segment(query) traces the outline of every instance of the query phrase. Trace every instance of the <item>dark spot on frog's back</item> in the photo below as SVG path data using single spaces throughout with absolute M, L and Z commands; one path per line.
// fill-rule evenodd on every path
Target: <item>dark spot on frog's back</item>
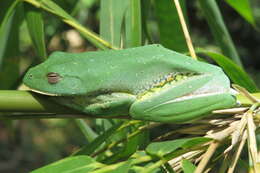
M 57 83 L 61 80 L 61 76 L 57 73 L 53 72 L 51 72 L 46 75 L 48 80 L 48 83 L 52 84 L 56 84 Z

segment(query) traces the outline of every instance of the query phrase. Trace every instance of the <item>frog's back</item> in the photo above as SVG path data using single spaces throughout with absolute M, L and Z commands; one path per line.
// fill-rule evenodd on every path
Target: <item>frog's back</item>
M 134 48 L 121 50 L 99 51 L 74 54 L 76 53 L 54 53 L 51 58 L 56 61 L 56 65 L 51 67 L 60 70 L 65 69 L 60 72 L 64 75 L 78 76 L 85 84 L 85 89 L 86 93 L 98 92 L 102 91 L 107 92 L 111 91 L 132 93 L 137 94 L 153 86 L 155 82 L 162 80 L 170 74 L 174 72 L 209 72 L 216 71 L 217 67 L 208 65 L 201 69 L 200 67 L 203 63 L 190 59 L 190 58 L 167 49 L 159 45 L 150 45 Z

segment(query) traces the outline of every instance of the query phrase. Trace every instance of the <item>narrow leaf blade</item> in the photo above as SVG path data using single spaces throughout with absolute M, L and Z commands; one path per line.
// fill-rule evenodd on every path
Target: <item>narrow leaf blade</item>
M 111 48 L 116 49 L 116 47 L 114 47 L 108 42 L 102 39 L 95 33 L 87 28 L 83 26 L 79 23 L 71 16 L 64 10 L 51 0 L 37 1 L 31 0 L 33 1 L 26 0 L 26 2 L 30 3 L 35 6 L 43 9 L 44 10 L 57 16 L 64 22 L 73 27 L 81 33 L 82 35 L 96 46 L 102 49 L 106 49 Z
M 125 13 L 126 13 L 126 8 L 128 4 L 127 2 L 129 2 L 126 0 L 106 0 L 100 2 L 101 7 L 100 16 L 100 33 L 101 37 L 109 42 L 113 45 L 119 47 L 120 47 L 121 33 L 122 26 Z
M 105 142 L 107 138 L 113 134 L 120 126 L 123 123 L 119 123 L 117 124 L 116 124 L 106 131 L 101 135 L 100 135 L 94 140 L 90 143 L 85 146 L 78 151 L 73 154 L 74 155 L 88 155 L 92 153 L 99 147 L 100 147 L 101 144 Z
M 6 49 L 7 45 L 8 38 L 10 34 L 13 21 L 13 17 L 15 13 L 16 9 L 17 6 L 20 1 L 15 1 L 12 3 L 11 3 L 7 1 L 1 1 L 0 3 L 1 7 L 9 7 L 6 9 L 8 9 L 5 13 L 1 13 L 1 17 L 0 15 L 2 22 L 1 20 L 0 31 L 0 68 L 1 66 Z
M 36 51 L 42 62 L 43 60 L 47 58 L 46 48 L 45 43 L 44 27 L 42 15 L 40 10 L 38 9 L 40 8 L 36 8 L 29 4 L 26 4 L 24 5 L 25 9 L 26 20 L 29 32 L 31 38 Z
M 1 24 L 0 31 L 0 81 L 6 81 L 0 83 L 0 89 L 16 89 L 17 79 L 18 81 L 19 75 L 19 55 L 20 57 L 19 42 L 20 27 L 22 20 L 23 22 L 23 15 L 22 4 L 18 4 L 17 1 L 12 2 L 14 3 L 5 4 L 8 5 L 8 9 Z
M 215 0 L 199 0 L 202 12 L 203 12 L 206 19 L 210 28 L 212 35 L 213 35 L 216 42 L 221 49 L 224 55 L 231 58 L 235 63 L 242 67 L 243 67 L 239 56 L 231 37 L 227 29 L 220 11 L 218 6 Z
M 76 156 L 72 157 L 69 157 L 58 161 L 43 167 L 35 170 L 30 173 L 58 173 L 62 172 L 79 173 L 86 173 L 91 172 L 95 169 L 101 165 L 101 164 L 95 161 L 95 160 L 88 156 Z
M 139 0 L 126 0 L 130 3 L 128 3 L 127 14 L 125 18 L 125 28 L 126 38 L 125 47 L 133 47 L 140 46 L 142 43 L 142 37 L 141 18 L 141 1 Z
M 182 163 L 180 164 L 182 164 L 182 168 L 184 172 L 185 173 L 193 173 L 195 171 L 196 167 L 196 166 L 192 164 L 189 160 L 184 159 L 183 161 L 182 159 Z
M 211 140 L 210 138 L 198 137 L 196 138 L 186 138 L 169 141 L 160 142 L 156 142 L 152 143 L 147 146 L 146 151 L 148 154 L 153 155 L 158 157 L 162 157 L 167 154 L 171 153 L 180 148 L 187 148 L 201 144 L 205 143 Z
M 245 88 L 250 92 L 255 92 L 259 91 L 259 90 L 255 83 L 247 73 L 240 67 L 225 56 L 217 53 L 206 51 L 199 51 L 207 55 L 212 59 L 220 66 L 222 67 L 224 71 L 234 83 L 239 85 Z

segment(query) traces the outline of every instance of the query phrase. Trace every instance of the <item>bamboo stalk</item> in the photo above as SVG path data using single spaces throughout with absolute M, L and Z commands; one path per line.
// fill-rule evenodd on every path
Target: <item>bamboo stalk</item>
M 187 26 L 183 15 L 182 10 L 180 5 L 179 0 L 174 0 L 174 1 L 177 11 L 180 21 L 182 28 L 186 41 L 190 54 L 193 59 L 197 59 L 197 58 L 192 42 Z

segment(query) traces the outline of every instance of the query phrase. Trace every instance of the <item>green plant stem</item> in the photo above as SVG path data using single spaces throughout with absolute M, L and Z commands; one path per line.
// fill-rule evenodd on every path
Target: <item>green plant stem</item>
M 5 90 L 0 90 L 0 119 L 6 118 L 10 119 L 29 118 L 77 118 L 88 117 L 99 118 L 97 117 L 89 116 L 68 108 L 60 105 L 54 102 L 50 99 L 51 97 L 41 95 L 33 93 L 27 91 Z M 251 101 L 243 95 L 236 95 L 238 101 L 243 105 L 252 105 Z M 254 93 L 253 96 L 260 99 L 260 93 Z M 21 115 L 20 117 L 19 114 L 12 115 L 12 113 L 20 113 Z M 115 117 L 118 118 L 129 118 L 127 117 Z M 108 117 L 111 118 L 116 118 L 114 117 Z
M 80 129 L 82 133 L 83 133 L 85 137 L 88 142 L 92 142 L 98 135 L 94 132 L 84 120 L 85 119 L 75 119 L 75 122 Z
M 44 102 L 44 97 L 39 97 L 36 95 L 32 93 L 25 91 L 4 90 L 0 90 L 0 108 L 1 112 L 47 112 L 46 109 L 48 107 L 52 105 L 52 104 L 45 101 Z
M 34 118 L 32 119 L 39 118 L 99 118 L 101 117 L 90 116 L 68 108 L 60 105 L 56 103 L 51 100 L 51 97 L 33 93 L 27 91 L 7 90 L 0 90 L 0 119 L 15 119 Z M 117 117 L 120 118 L 128 118 L 126 117 Z M 108 117 L 111 118 L 116 118 L 114 117 Z

